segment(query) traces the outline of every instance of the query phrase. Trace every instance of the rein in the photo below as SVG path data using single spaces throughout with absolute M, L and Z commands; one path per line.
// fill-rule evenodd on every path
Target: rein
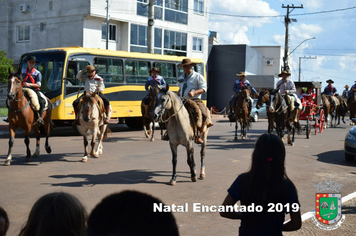
M 184 99 L 186 100 L 181 103 L 183 103 L 181 107 L 179 109 L 166 119 L 164 120 L 162 120 L 162 115 L 160 118 L 160 122 L 165 122 L 165 123 L 169 121 L 172 117 L 176 116 L 178 113 L 184 106 L 188 99 Z M 173 106 L 173 101 L 171 95 L 169 95 L 170 99 L 170 100 Z
M 10 107 L 12 106 L 9 106 L 9 110 L 15 113 L 19 112 L 25 109 L 30 103 L 29 99 L 26 104 L 21 108 L 17 110 L 14 110 Z M 15 100 L 17 101 L 21 101 L 21 99 L 19 100 Z

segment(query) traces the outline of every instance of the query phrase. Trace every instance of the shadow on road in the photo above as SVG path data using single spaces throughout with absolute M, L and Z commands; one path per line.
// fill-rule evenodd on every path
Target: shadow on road
M 317 160 L 321 162 L 334 164 L 338 165 L 351 166 L 356 166 L 356 161 L 346 161 L 344 157 L 344 151 L 342 150 L 334 150 L 336 151 L 332 151 L 321 153 L 317 155 L 318 159 Z
M 82 174 L 60 175 L 55 175 L 49 176 L 50 178 L 63 179 L 80 179 L 79 181 L 51 184 L 52 186 L 73 187 L 81 187 L 98 185 L 111 184 L 140 184 L 144 183 L 149 184 L 169 184 L 168 181 L 171 176 L 171 172 L 167 171 L 160 171 L 136 170 L 124 170 L 126 171 L 113 172 L 106 174 Z M 189 175 L 185 174 L 189 172 L 179 172 L 185 175 L 179 175 L 177 171 L 177 177 L 180 178 L 187 179 L 185 180 L 177 181 L 177 183 L 182 182 L 191 182 Z M 153 178 L 158 176 L 167 178 L 167 182 L 160 182 L 153 179 Z

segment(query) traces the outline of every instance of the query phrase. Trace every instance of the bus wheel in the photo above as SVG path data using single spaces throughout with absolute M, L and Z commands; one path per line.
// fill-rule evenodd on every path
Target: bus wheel
M 128 127 L 136 130 L 142 130 L 143 128 L 142 122 L 142 118 L 140 117 L 127 117 L 129 118 L 125 118 L 125 122 Z

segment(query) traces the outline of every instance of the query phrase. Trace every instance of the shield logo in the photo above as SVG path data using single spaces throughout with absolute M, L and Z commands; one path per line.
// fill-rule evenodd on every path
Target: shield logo
M 340 220 L 342 215 L 341 214 L 341 194 L 320 193 L 316 193 L 316 217 L 319 222 L 329 225 L 334 224 Z

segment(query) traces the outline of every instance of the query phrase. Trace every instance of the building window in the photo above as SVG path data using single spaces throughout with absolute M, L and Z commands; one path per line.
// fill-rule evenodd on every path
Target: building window
M 200 14 L 204 14 L 204 0 L 194 0 L 194 13 Z
M 165 0 L 165 20 L 167 21 L 176 22 L 174 23 L 188 24 L 188 0 Z
M 40 23 L 40 30 L 41 32 L 46 30 L 46 23 L 44 22 L 42 23 Z
M 25 42 L 30 41 L 30 26 L 26 25 L 22 26 L 17 26 L 17 42 Z
M 109 40 L 114 41 L 116 41 L 116 38 L 117 26 L 112 24 L 109 24 Z M 104 23 L 102 23 L 102 39 L 105 40 L 106 40 L 107 32 L 106 22 Z
M 202 45 L 203 39 L 201 38 L 193 37 L 193 46 L 192 50 L 195 51 L 202 52 Z
M 148 14 L 148 6 L 149 0 L 137 0 L 137 15 L 146 16 L 147 18 Z M 156 0 L 154 4 L 155 5 L 154 10 L 154 18 L 157 19 L 162 20 L 163 16 L 163 0 Z
M 148 27 L 146 26 L 131 24 L 131 32 L 130 51 L 133 52 L 140 52 L 147 53 L 147 46 L 148 42 L 147 37 L 147 33 Z M 162 54 L 162 29 L 160 28 L 154 28 L 154 53 L 158 54 Z
M 49 10 L 53 10 L 53 1 L 49 1 Z
M 166 30 L 164 32 L 164 53 L 165 55 L 169 55 L 186 56 L 187 52 L 187 34 L 185 33 L 178 32 Z

